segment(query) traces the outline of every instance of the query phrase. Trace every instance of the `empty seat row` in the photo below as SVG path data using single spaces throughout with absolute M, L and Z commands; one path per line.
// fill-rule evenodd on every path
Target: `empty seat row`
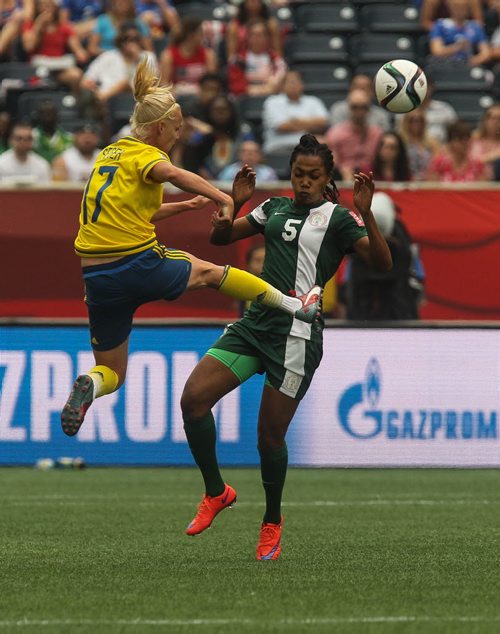
M 421 33 L 422 29 L 419 22 L 419 12 L 413 5 L 404 3 L 392 4 L 380 4 L 366 5 L 358 10 L 351 2 L 339 4 L 318 4 L 312 3 L 300 5 L 293 10 L 294 19 L 293 23 L 297 31 L 314 32 L 345 33 L 354 33 L 364 30 L 372 32 L 393 33 Z

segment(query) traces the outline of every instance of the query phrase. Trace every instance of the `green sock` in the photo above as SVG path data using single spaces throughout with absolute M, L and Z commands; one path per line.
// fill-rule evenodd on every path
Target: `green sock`
M 216 455 L 216 430 L 214 418 L 210 411 L 208 414 L 199 419 L 188 421 L 184 419 L 184 428 L 188 442 L 193 456 L 202 474 L 205 484 L 206 494 L 210 496 L 217 496 L 223 493 L 225 484 L 220 473 Z
M 286 442 L 284 446 L 277 450 L 259 449 L 261 468 L 262 481 L 265 492 L 266 502 L 266 510 L 263 522 L 268 523 L 280 524 L 281 520 L 281 500 L 287 471 L 288 459 L 288 452 Z

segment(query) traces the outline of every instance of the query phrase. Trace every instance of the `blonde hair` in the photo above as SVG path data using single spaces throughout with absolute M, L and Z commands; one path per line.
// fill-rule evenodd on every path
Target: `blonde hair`
M 176 114 L 181 110 L 171 91 L 171 85 L 161 86 L 153 63 L 148 56 L 144 56 L 136 70 L 133 82 L 133 90 L 136 103 L 130 121 L 133 134 L 140 137 L 146 133 L 150 125 L 166 119 L 174 119 Z

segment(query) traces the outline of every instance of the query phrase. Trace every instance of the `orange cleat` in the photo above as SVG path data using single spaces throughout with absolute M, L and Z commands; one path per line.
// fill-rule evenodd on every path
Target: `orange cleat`
M 231 507 L 236 502 L 237 496 L 236 491 L 226 483 L 223 493 L 221 495 L 212 497 L 205 494 L 198 508 L 198 512 L 186 529 L 186 534 L 192 536 L 199 534 L 211 526 L 212 522 L 219 513 L 227 507 Z
M 262 523 L 258 545 L 257 543 L 256 556 L 257 560 L 274 560 L 279 557 L 281 550 L 281 533 L 283 522 L 283 518 L 282 516 L 279 524 L 267 523 Z

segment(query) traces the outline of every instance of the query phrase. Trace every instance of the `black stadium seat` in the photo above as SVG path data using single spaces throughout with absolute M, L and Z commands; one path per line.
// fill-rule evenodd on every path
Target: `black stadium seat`
M 417 9 L 412 5 L 402 4 L 376 4 L 364 6 L 360 9 L 360 20 L 363 29 L 372 33 L 408 33 L 419 34 L 422 30 L 419 21 L 419 14 Z
M 356 9 L 349 3 L 326 5 L 328 4 L 311 4 L 298 6 L 294 12 L 295 16 L 295 29 L 311 32 L 350 33 L 359 31 L 359 24 Z
M 0 63 L 0 81 L 6 79 L 19 79 L 26 82 L 36 76 L 35 68 L 30 64 L 26 62 L 6 62 L 4 63 Z
M 285 45 L 285 56 L 290 65 L 301 63 L 336 62 L 344 63 L 348 61 L 349 57 L 346 38 L 338 35 L 332 35 L 316 34 L 313 36 L 309 33 L 293 33 L 288 36 Z
M 408 36 L 389 33 L 384 34 L 378 33 L 362 33 L 364 34 L 355 35 L 350 38 L 349 45 L 352 59 L 355 65 L 368 62 L 385 62 L 394 59 L 406 59 L 415 62 L 417 57 L 416 53 L 414 40 Z
M 494 104 L 494 98 L 488 93 L 473 92 L 465 91 L 461 92 L 457 91 L 442 92 L 438 90 L 436 85 L 436 90 L 433 94 L 434 99 L 448 102 L 454 108 L 459 118 L 464 119 L 474 126 L 476 126 L 487 108 Z
M 207 1 L 205 2 L 196 2 L 176 3 L 176 8 L 181 18 L 188 15 L 191 16 L 195 16 L 203 20 L 226 20 L 229 16 L 225 6 L 213 2 Z
M 290 167 L 289 163 L 290 159 L 290 151 L 285 154 L 266 155 L 264 159 L 263 163 L 273 168 L 278 176 L 279 180 L 288 180 L 290 177 Z
M 34 90 L 25 92 L 20 94 L 17 104 L 17 119 L 22 120 L 33 119 L 40 104 L 49 101 L 55 103 L 58 109 L 60 122 L 63 128 L 66 121 L 78 119 L 79 115 L 78 105 L 74 96 L 59 90 L 55 91 Z
M 314 65 L 294 65 L 291 70 L 297 70 L 301 75 L 305 88 L 305 92 L 321 90 L 345 90 L 349 88 L 352 74 L 349 67 L 336 64 L 318 64 Z
M 450 64 L 438 65 L 436 64 L 425 70 L 427 76 L 439 91 L 475 91 L 486 92 L 491 88 L 490 75 L 485 69 L 479 67 L 471 68 L 467 66 Z
M 346 99 L 348 94 L 348 89 L 344 90 L 331 90 L 317 91 L 310 93 L 316 96 L 322 100 L 326 108 L 329 110 L 333 104 Z

